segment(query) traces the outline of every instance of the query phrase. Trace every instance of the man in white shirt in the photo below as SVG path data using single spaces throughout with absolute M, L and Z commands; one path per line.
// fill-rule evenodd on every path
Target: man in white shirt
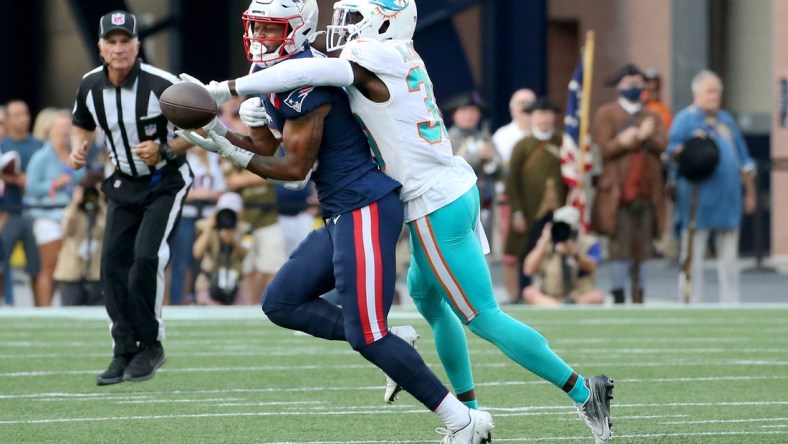
M 498 200 L 498 215 L 497 219 L 500 243 L 506 242 L 509 226 L 510 207 L 504 190 L 509 170 L 509 164 L 512 151 L 515 144 L 530 134 L 531 130 L 531 122 L 530 113 L 526 111 L 536 100 L 535 94 L 532 90 L 524 88 L 515 91 L 510 99 L 509 110 L 513 121 L 498 129 L 492 136 L 492 141 L 501 157 L 504 165 L 504 175 L 496 185 Z M 510 301 L 516 302 L 520 300 L 519 287 L 518 258 L 504 254 L 503 260 L 505 264 L 504 271 L 504 279 Z

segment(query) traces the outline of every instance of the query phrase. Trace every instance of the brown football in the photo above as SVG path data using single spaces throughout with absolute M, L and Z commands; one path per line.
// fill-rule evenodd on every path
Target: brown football
M 199 85 L 188 82 L 182 82 L 171 85 L 163 92 L 159 100 L 161 109 L 165 117 L 176 126 L 183 129 L 195 129 L 200 128 L 210 122 L 217 114 L 216 102 L 207 90 Z

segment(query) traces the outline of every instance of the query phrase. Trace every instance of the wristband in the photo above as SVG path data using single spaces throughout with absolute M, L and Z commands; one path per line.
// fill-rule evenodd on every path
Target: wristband
M 233 145 L 231 150 L 228 152 L 223 154 L 223 156 L 230 160 L 236 165 L 242 168 L 246 169 L 246 168 L 254 155 L 254 153 L 239 147 Z
M 169 161 L 174 160 L 177 156 L 171 147 L 167 143 L 163 143 L 159 145 L 158 151 L 162 159 Z

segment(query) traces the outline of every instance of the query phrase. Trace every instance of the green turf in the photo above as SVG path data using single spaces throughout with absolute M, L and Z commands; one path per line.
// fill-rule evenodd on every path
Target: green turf
M 0 442 L 103 443 L 297 443 L 435 443 L 441 438 L 432 431 L 441 423 L 407 394 L 396 405 L 383 404 L 383 375 L 342 343 L 327 342 L 281 329 L 267 322 L 257 308 L 236 310 L 164 309 L 169 334 L 165 345 L 168 361 L 152 381 L 97 387 L 93 379 L 110 361 L 110 343 L 106 320 L 100 310 L 22 312 L 0 311 Z M 617 380 L 612 410 L 616 443 L 788 443 L 788 308 L 590 309 L 538 310 L 518 306 L 507 311 L 540 331 L 558 354 L 583 375 L 603 373 Z M 495 418 L 494 442 L 593 443 L 593 439 L 563 392 L 513 364 L 491 345 L 468 333 L 479 401 Z M 393 310 L 392 325 L 412 323 L 422 335 L 417 348 L 437 374 L 445 381 L 428 327 L 413 311 Z

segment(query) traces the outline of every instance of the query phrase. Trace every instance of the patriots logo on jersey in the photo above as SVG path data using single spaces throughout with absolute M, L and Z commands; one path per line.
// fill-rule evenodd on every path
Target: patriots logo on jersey
M 285 98 L 284 103 L 291 108 L 300 113 L 302 109 L 302 106 L 306 98 L 314 89 L 314 87 L 303 87 L 298 89 L 294 90 Z

